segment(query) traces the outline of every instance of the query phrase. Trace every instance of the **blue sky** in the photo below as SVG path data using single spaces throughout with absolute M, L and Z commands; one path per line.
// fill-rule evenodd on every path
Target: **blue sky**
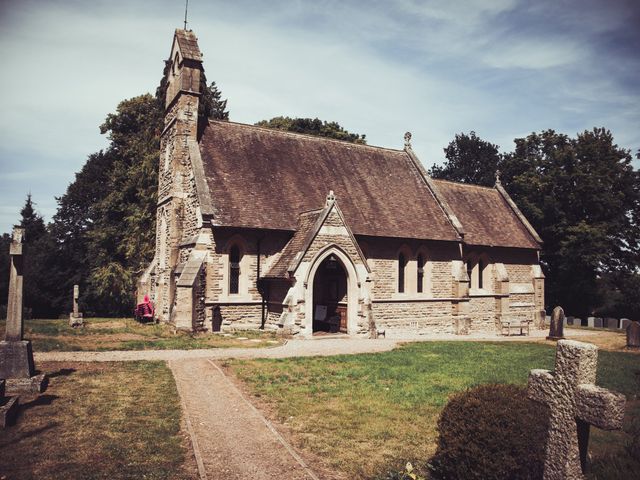
M 250 123 L 280 115 L 315 117 L 337 121 L 351 132 L 365 133 L 370 144 L 401 149 L 404 131 L 412 131 L 414 148 L 426 167 L 443 161 L 442 150 L 457 133 L 475 130 L 481 138 L 499 144 L 503 152 L 512 150 L 514 138 L 549 128 L 571 135 L 598 125 L 611 129 L 618 144 L 635 152 L 640 148 L 640 1 L 594 0 L 391 1 L 248 1 L 189 1 L 189 26 L 198 36 L 208 80 L 215 80 L 228 100 L 232 120 Z M 121 100 L 155 90 L 171 45 L 173 29 L 182 25 L 185 1 L 92 0 L 0 1 L 0 57 L 4 64 L 0 85 L 0 232 L 10 232 L 28 191 L 48 221 L 56 210 L 55 196 L 62 195 L 89 155 L 108 144 L 97 128 Z

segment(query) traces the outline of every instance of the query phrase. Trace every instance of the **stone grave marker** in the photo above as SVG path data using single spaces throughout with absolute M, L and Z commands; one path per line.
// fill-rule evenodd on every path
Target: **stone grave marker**
M 607 430 L 622 429 L 626 400 L 624 395 L 596 386 L 597 349 L 596 345 L 569 340 L 560 340 L 557 345 L 554 372 L 538 369 L 530 371 L 528 383 L 528 398 L 549 405 L 550 422 L 545 454 L 543 479 L 547 480 L 566 479 L 566 480 L 583 479 L 586 468 L 590 425 Z
M 558 340 L 563 338 L 563 330 L 566 320 L 563 309 L 559 306 L 554 308 L 552 313 L 550 325 L 550 330 L 549 334 L 546 338 L 549 340 Z
M 575 319 L 574 317 L 573 324 L 575 326 L 582 326 L 582 319 L 576 317 Z
M 82 326 L 83 322 L 83 314 L 79 312 L 79 307 L 78 303 L 79 299 L 79 285 L 74 285 L 73 292 L 73 312 L 70 314 L 69 323 L 70 326 L 75 328 L 76 327 Z
M 630 319 L 626 318 L 622 318 L 621 320 L 620 318 L 620 329 L 625 330 L 626 330 L 627 326 L 632 322 Z
M 597 328 L 603 328 L 603 319 L 598 317 L 597 316 L 594 320 L 594 327 Z
M 610 317 L 608 317 L 604 319 L 604 327 L 610 329 L 617 329 L 618 327 L 618 319 Z
M 640 348 L 640 322 L 636 321 L 632 321 L 626 328 L 626 342 L 628 348 Z
M 32 347 L 31 342 L 23 340 L 23 320 L 22 316 L 23 304 L 23 250 L 24 228 L 16 226 L 13 230 L 12 242 L 10 246 L 10 271 L 5 340 L 0 342 L 0 377 L 6 380 L 5 389 L 8 394 L 33 393 L 40 393 L 44 384 L 45 374 L 35 375 Z
M 595 317 L 588 317 L 587 320 L 587 326 L 593 328 L 595 325 Z
M 569 316 L 567 317 L 566 318 L 566 324 L 564 325 L 574 325 L 574 318 L 573 316 Z

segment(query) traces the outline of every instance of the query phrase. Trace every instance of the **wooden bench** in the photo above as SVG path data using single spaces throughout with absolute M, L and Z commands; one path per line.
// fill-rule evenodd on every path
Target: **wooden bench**
M 505 335 L 505 328 L 507 332 L 506 335 L 510 337 L 512 330 L 519 330 L 519 335 L 529 335 L 530 324 L 531 322 L 530 320 L 518 319 L 506 319 L 501 321 L 501 334 Z

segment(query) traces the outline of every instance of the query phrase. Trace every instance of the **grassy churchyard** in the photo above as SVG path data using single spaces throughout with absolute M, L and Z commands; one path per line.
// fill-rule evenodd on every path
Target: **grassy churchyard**
M 172 349 L 190 350 L 195 349 L 240 347 L 245 348 L 273 346 L 282 343 L 274 335 L 267 332 L 244 331 L 224 335 L 208 333 L 192 333 L 175 330 L 167 324 L 143 324 L 130 318 L 89 318 L 84 320 L 84 326 L 77 328 L 70 327 L 67 319 L 39 319 L 25 320 L 24 338 L 32 341 L 34 351 L 46 352 L 53 351 L 86 351 Z M 0 320 L 0 332 L 4 332 L 5 320 Z
M 181 429 L 181 411 L 177 391 L 170 371 L 163 362 L 81 363 L 51 362 L 38 364 L 38 369 L 49 375 L 49 387 L 41 396 L 21 399 L 21 411 L 16 425 L 0 432 L 0 478 L 11 480 L 52 479 L 66 480 L 85 479 L 192 479 L 197 477 L 195 463 L 191 458 L 189 441 Z
M 266 360 L 227 360 L 221 366 L 236 379 L 247 395 L 306 458 L 321 471 L 335 471 L 338 479 L 400 480 L 396 474 L 408 460 L 426 477 L 426 465 L 439 440 L 435 424 L 450 395 L 475 385 L 492 382 L 525 385 L 531 368 L 553 368 L 555 345 L 548 342 L 451 342 L 410 343 L 387 353 Z M 164 362 L 81 363 L 43 362 L 35 366 L 50 376 L 48 391 L 38 397 L 21 399 L 21 411 L 17 424 L 0 433 L 0 479 L 176 479 L 197 478 L 197 472 L 172 373 Z M 175 334 L 165 325 L 142 325 L 127 319 L 89 319 L 82 329 L 69 329 L 65 320 L 26 320 L 25 336 L 33 341 L 35 351 L 173 348 L 207 348 L 237 346 L 273 346 L 271 335 L 235 336 Z M 624 431 L 608 432 L 592 429 L 590 448 L 594 460 L 590 479 L 630 479 L 640 466 L 626 451 L 634 430 L 640 432 L 640 354 L 619 351 L 619 333 L 603 331 L 601 336 L 583 339 L 600 344 L 597 385 L 624 393 L 628 399 Z
M 486 383 L 509 383 L 525 385 L 531 368 L 553 368 L 555 350 L 552 345 L 525 343 L 486 343 L 456 342 L 413 343 L 388 353 L 275 360 L 228 361 L 225 366 L 247 385 L 249 392 L 289 430 L 296 446 L 323 459 L 334 468 L 347 474 L 347 478 L 387 479 L 389 471 L 399 471 L 408 459 L 424 471 L 426 461 L 435 452 L 437 439 L 436 426 L 439 414 L 451 394 L 475 385 Z M 608 432 L 592 429 L 590 448 L 594 463 L 592 479 L 631 478 L 640 466 L 640 460 L 633 462 L 625 451 L 625 445 L 631 441 L 630 429 L 640 427 L 640 356 L 632 353 L 599 351 L 598 385 L 624 393 L 628 400 L 625 432 Z

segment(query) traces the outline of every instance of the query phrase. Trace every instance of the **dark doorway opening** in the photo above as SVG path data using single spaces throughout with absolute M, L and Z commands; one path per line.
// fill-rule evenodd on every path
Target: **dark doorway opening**
M 346 271 L 342 263 L 333 253 L 325 259 L 316 271 L 313 283 L 313 332 L 347 333 L 347 276 Z

